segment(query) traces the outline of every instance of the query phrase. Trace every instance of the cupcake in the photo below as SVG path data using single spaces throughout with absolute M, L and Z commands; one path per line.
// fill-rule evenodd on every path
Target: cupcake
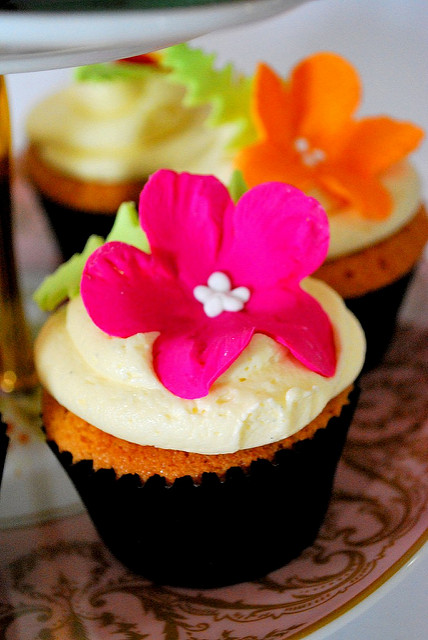
M 355 113 L 360 101 L 361 91 L 359 76 L 350 63 L 334 53 L 324 52 L 309 56 L 295 67 L 286 82 L 265 64 L 260 64 L 255 76 L 251 118 L 257 132 L 253 142 L 240 148 L 233 163 L 242 173 L 244 183 L 250 187 L 268 180 L 280 180 L 294 185 L 318 199 L 327 211 L 331 230 L 331 241 L 326 261 L 315 275 L 337 290 L 361 322 L 367 337 L 367 368 L 372 367 L 381 359 L 390 341 L 398 311 L 410 279 L 428 238 L 428 220 L 422 200 L 419 177 L 408 160 L 408 155 L 417 147 L 423 136 L 422 130 L 412 124 L 383 116 L 356 119 Z
M 42 412 L 46 438 L 76 486 L 99 533 L 114 555 L 133 571 L 158 583 L 199 588 L 216 587 L 259 578 L 287 563 L 314 541 L 328 506 L 337 465 L 358 398 L 356 381 L 364 361 L 365 339 L 359 323 L 332 288 L 310 276 L 324 260 L 329 240 L 328 218 L 318 202 L 291 186 L 272 181 L 249 190 L 234 204 L 225 186 L 215 177 L 161 170 L 152 175 L 140 195 L 138 233 L 133 244 L 128 243 L 138 226 L 130 204 L 122 206 L 111 238 L 70 267 L 67 263 L 43 285 L 36 296 L 44 308 L 55 309 L 36 340 L 35 362 L 44 391 Z
M 210 106 L 204 105 L 193 107 L 184 105 L 185 87 L 169 81 L 169 71 L 160 54 L 152 54 L 106 64 L 93 65 L 77 69 L 72 83 L 36 105 L 28 116 L 27 127 L 28 146 L 24 158 L 24 170 L 40 197 L 65 259 L 82 250 L 88 236 L 93 233 L 105 237 L 111 229 L 118 206 L 124 201 L 137 200 L 142 187 L 149 175 L 161 167 L 207 174 L 214 165 L 220 178 L 224 178 L 221 167 L 230 132 L 228 126 L 214 128 L 205 125 Z

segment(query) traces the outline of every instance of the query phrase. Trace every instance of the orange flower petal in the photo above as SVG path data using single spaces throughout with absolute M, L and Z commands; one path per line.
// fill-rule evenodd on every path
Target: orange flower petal
M 374 220 L 381 220 L 386 218 L 390 215 L 392 208 L 392 200 L 388 191 L 378 179 L 338 168 L 334 168 L 332 173 L 326 174 L 319 176 L 319 182 L 330 194 L 341 199 L 346 203 L 354 207 L 359 214 L 363 217 Z
M 359 77 L 353 66 L 339 55 L 327 52 L 322 52 L 308 57 L 296 66 L 291 76 L 291 99 L 294 111 L 300 117 L 299 135 L 308 138 L 312 144 L 320 147 L 327 151 L 329 147 L 342 144 L 341 135 L 350 122 L 353 114 L 359 104 L 361 92 Z
M 355 124 L 354 130 L 347 147 L 343 161 L 354 171 L 358 171 L 365 175 L 377 175 L 399 161 L 416 148 L 425 135 L 422 129 L 408 122 L 401 122 L 388 117 L 373 117 L 363 119 Z
M 289 94 L 283 81 L 267 64 L 259 63 L 255 77 L 252 109 L 256 126 L 261 138 L 270 138 L 280 144 L 289 144 L 293 136 L 295 125 L 292 120 L 292 113 Z
M 235 159 L 235 166 L 242 171 L 246 183 L 251 187 L 264 182 L 271 181 L 279 181 L 291 184 L 303 190 L 308 187 L 311 183 L 308 173 L 302 165 L 296 162 L 279 147 L 267 141 L 251 145 L 240 152 Z

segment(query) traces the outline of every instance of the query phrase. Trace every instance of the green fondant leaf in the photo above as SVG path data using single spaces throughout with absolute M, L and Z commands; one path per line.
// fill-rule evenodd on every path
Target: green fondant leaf
M 85 263 L 90 254 L 103 244 L 103 237 L 92 235 L 88 240 L 82 253 L 80 254 L 76 253 L 66 262 L 58 267 L 58 269 L 44 280 L 33 296 L 35 301 L 43 311 L 51 311 L 67 299 L 75 297 L 79 293 L 81 277 Z
M 184 85 L 187 90 L 185 101 L 186 106 L 197 106 L 208 104 L 212 107 L 208 121 L 213 127 L 233 123 L 236 127 L 236 133 L 231 140 L 230 147 L 247 146 L 257 137 L 250 115 L 250 102 L 253 78 L 238 74 L 231 63 L 219 69 L 215 67 L 215 54 L 209 54 L 183 43 L 163 50 L 162 55 L 162 65 L 169 70 L 168 79 Z
M 242 171 L 238 170 L 234 170 L 231 177 L 228 187 L 228 189 L 232 199 L 236 203 L 241 197 L 248 189 L 248 186 L 243 177 Z
M 121 241 L 133 245 L 145 252 L 149 252 L 149 246 L 146 235 L 140 227 L 136 208 L 134 202 L 125 202 L 119 208 L 111 231 L 105 241 L 101 236 L 93 235 L 89 237 L 82 253 L 76 253 L 66 262 L 58 267 L 56 271 L 45 279 L 33 295 L 35 301 L 43 311 L 51 311 L 68 299 L 75 297 L 79 294 L 82 273 L 88 257 L 105 242 L 114 241 Z
M 147 238 L 139 223 L 137 210 L 134 202 L 125 202 L 120 205 L 112 228 L 105 242 L 116 241 L 121 241 L 134 246 L 147 253 L 150 251 Z
M 97 63 L 99 64 L 86 65 L 75 69 L 74 74 L 75 81 L 86 82 L 97 82 L 140 79 L 143 78 L 154 71 L 155 67 L 152 65 L 144 64 L 120 63 Z

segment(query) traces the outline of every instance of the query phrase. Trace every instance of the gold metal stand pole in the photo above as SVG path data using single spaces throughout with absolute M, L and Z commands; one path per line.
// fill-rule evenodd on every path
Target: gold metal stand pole
M 7 93 L 4 77 L 0 75 L 0 391 L 7 392 L 28 390 L 34 387 L 36 381 L 33 364 L 31 336 L 25 320 L 19 291 L 13 245 L 11 201 L 11 137 Z

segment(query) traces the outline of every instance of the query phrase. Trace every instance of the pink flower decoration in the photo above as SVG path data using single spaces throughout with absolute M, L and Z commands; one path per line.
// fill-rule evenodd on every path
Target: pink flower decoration
M 292 186 L 274 182 L 259 185 L 246 193 L 235 207 L 226 188 L 216 178 L 161 170 L 152 176 L 141 193 L 139 213 L 141 225 L 147 235 L 151 250 L 150 255 L 122 242 L 108 242 L 92 254 L 86 264 L 81 283 L 82 298 L 93 323 L 109 335 L 125 338 L 141 332 L 160 332 L 153 345 L 153 366 L 163 385 L 177 396 L 190 399 L 205 396 L 213 382 L 230 366 L 248 344 L 255 332 L 266 334 L 287 348 L 303 365 L 324 376 L 334 376 L 336 359 L 332 327 L 326 314 L 317 301 L 300 288 L 300 281 L 318 268 L 326 256 L 329 239 L 327 216 L 319 204 Z

